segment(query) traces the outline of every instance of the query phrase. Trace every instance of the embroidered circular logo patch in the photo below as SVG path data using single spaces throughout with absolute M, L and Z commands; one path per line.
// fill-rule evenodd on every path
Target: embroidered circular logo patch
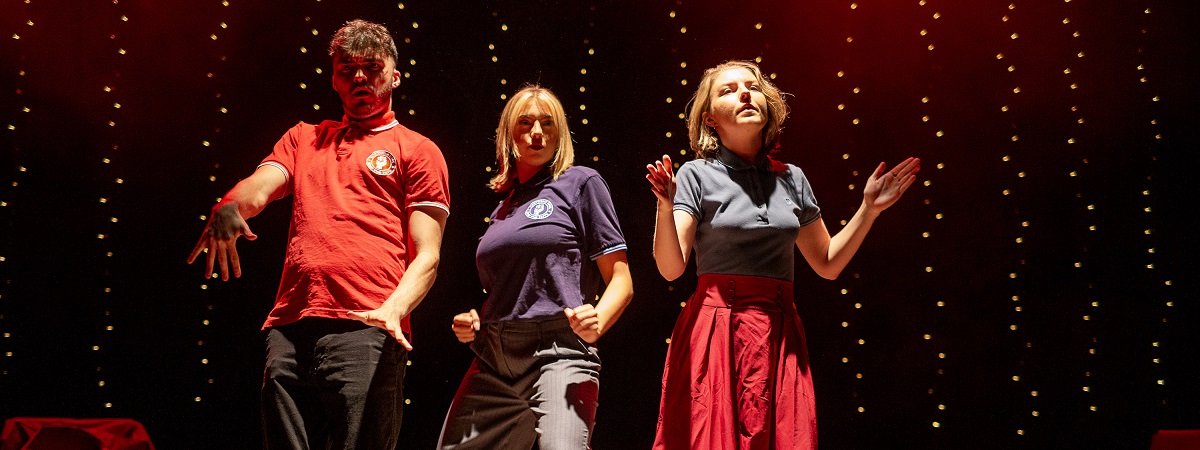
M 537 199 L 529 204 L 525 211 L 525 216 L 529 218 L 529 219 L 538 220 L 544 219 L 548 217 L 553 213 L 554 207 L 550 201 L 546 199 Z
M 380 149 L 373 152 L 367 157 L 365 162 L 368 169 L 375 174 L 384 176 L 393 174 L 395 172 L 396 160 L 389 151 Z

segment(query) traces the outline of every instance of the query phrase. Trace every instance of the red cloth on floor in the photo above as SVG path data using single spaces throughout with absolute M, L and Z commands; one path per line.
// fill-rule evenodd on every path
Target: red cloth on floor
M 664 373 L 658 428 L 654 446 L 656 450 L 696 449 L 811 450 L 816 448 L 815 402 L 804 333 L 795 309 L 791 282 L 761 277 L 707 274 L 700 276 L 697 288 L 680 317 L 673 332 Z
M 1200 430 L 1158 430 L 1153 438 L 1151 450 L 1191 450 L 1200 449 Z
M 80 430 L 95 438 L 102 449 L 109 450 L 155 450 L 145 429 L 139 422 L 129 419 L 113 418 L 97 419 L 46 418 L 16 417 L 7 420 L 0 435 L 0 442 L 5 450 L 19 450 L 45 448 L 46 440 L 53 439 L 60 443 L 69 441 L 78 443 L 80 448 L 89 448 L 87 440 L 63 431 L 68 430 Z M 43 433 L 42 438 L 43 443 L 39 443 L 39 434 Z

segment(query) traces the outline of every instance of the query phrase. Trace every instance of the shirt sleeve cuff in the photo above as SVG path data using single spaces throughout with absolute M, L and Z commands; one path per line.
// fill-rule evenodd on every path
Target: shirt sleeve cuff
M 627 245 L 624 243 L 619 243 L 606 248 L 600 251 L 595 253 L 589 257 L 591 260 L 595 260 L 602 256 L 619 251 L 627 250 Z
M 699 217 L 699 214 L 690 206 L 685 204 L 675 203 L 673 206 L 673 210 L 683 211 L 689 214 L 694 217 Z
M 407 208 L 419 207 L 426 206 L 431 207 L 435 207 L 444 210 L 449 216 L 450 210 L 448 206 L 444 204 L 437 202 L 416 202 L 408 205 Z
M 286 181 L 290 181 L 290 174 L 288 170 L 281 164 L 277 162 L 273 161 L 268 161 L 260 164 L 258 167 L 262 167 L 266 166 L 273 167 L 281 171 L 284 175 Z

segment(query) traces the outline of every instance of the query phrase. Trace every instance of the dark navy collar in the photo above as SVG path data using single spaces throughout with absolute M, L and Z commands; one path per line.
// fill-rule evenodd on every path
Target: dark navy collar
M 551 177 L 551 165 L 547 164 L 530 178 L 529 180 L 524 183 L 520 182 L 519 178 L 514 178 L 514 190 L 522 190 L 535 188 L 545 184 Z

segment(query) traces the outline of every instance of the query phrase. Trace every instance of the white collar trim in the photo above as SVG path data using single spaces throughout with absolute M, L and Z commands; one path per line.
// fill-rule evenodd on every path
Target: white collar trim
M 391 123 L 375 128 L 371 129 L 371 132 L 378 132 L 387 130 L 392 128 L 398 125 L 398 120 L 394 119 Z

